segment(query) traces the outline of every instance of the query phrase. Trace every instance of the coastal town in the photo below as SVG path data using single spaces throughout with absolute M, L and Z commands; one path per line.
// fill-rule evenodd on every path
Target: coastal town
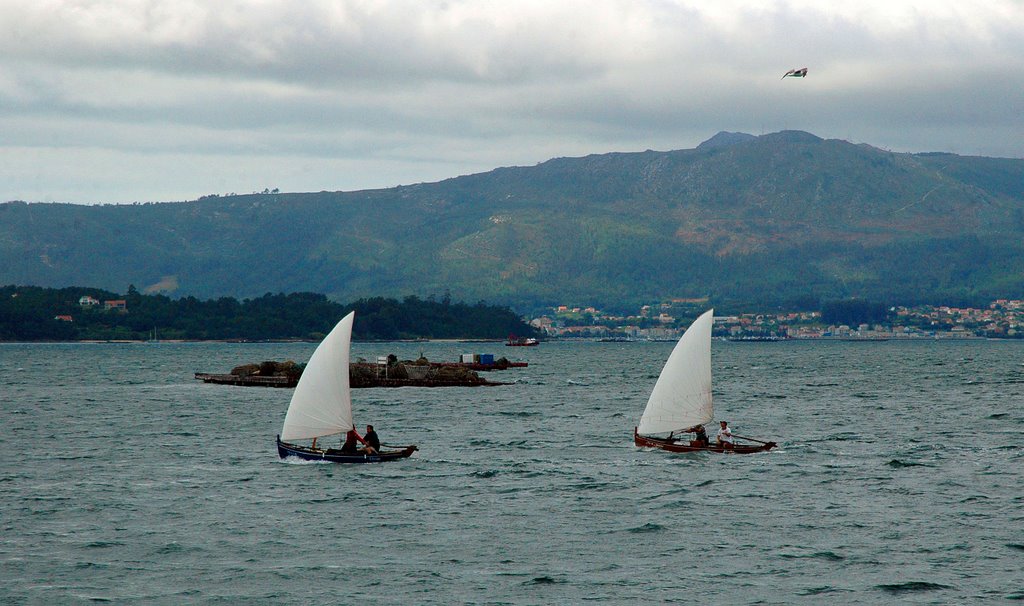
M 713 336 L 738 341 L 771 341 L 793 339 L 839 339 L 850 340 L 1024 338 L 1024 300 L 998 299 L 983 308 L 921 305 L 909 307 L 899 306 L 888 307 L 885 322 L 848 324 L 828 322 L 820 311 L 764 313 L 747 313 L 715 316 Z M 636 315 L 618 315 L 605 313 L 593 307 L 558 306 L 549 313 L 532 319 L 530 323 L 547 337 L 561 339 L 573 338 L 615 340 L 677 340 L 688 324 L 707 303 L 707 299 L 674 299 L 660 304 L 642 306 Z
M 1024 339 L 1024 299 L 997 299 L 982 307 L 934 305 L 890 306 L 853 299 L 825 302 L 820 310 L 759 312 L 740 313 L 716 310 L 713 328 L 713 337 L 737 341 L 775 341 L 797 339 L 873 340 L 910 339 Z M 627 341 L 673 341 L 679 338 L 695 317 L 712 305 L 707 298 L 677 298 L 662 302 L 643 305 L 633 314 L 612 313 L 593 307 L 559 305 L 529 319 L 516 316 L 510 309 L 502 308 L 519 322 L 526 322 L 538 332 L 533 336 L 545 339 L 577 339 Z M 51 318 L 59 324 L 81 323 L 82 319 L 110 317 L 96 316 L 97 312 L 125 316 L 129 314 L 127 298 L 99 298 L 85 295 L 78 298 L 76 308 L 59 311 Z M 161 324 L 161 339 L 178 338 L 171 327 Z M 513 344 L 511 336 L 509 344 L 528 345 L 538 343 L 535 337 L 521 337 Z M 146 338 L 157 339 L 156 330 Z M 16 291 L 10 297 L 17 299 L 21 293 Z

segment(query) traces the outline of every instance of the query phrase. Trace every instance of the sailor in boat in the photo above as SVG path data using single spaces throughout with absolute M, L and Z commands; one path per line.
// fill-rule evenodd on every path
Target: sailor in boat
M 373 425 L 368 424 L 366 427 L 365 440 L 367 444 L 367 448 L 372 450 L 371 454 L 373 453 L 380 452 L 380 441 L 378 436 L 374 429 Z
M 728 426 L 727 422 L 723 420 L 720 423 L 720 428 L 717 434 L 717 441 L 719 446 L 728 449 L 734 448 L 735 444 L 734 436 Z
M 340 451 L 344 454 L 357 454 L 361 453 L 370 454 L 376 454 L 377 450 L 373 448 L 367 440 L 360 436 L 354 426 L 346 433 L 345 441 Z M 357 441 L 362 443 L 367 447 L 363 449 L 358 449 L 356 443 Z
M 691 442 L 690 446 L 709 447 L 709 438 L 703 425 L 698 424 L 686 430 L 687 432 L 696 434 L 694 438 Z

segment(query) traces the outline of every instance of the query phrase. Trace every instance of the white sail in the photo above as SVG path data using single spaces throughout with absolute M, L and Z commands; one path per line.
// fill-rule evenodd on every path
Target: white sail
M 711 336 L 713 321 L 713 310 L 708 310 L 694 321 L 677 343 L 664 367 L 652 392 L 638 427 L 638 433 L 644 435 L 660 434 L 684 430 L 699 424 L 704 424 L 713 420 L 711 368 Z
M 293 394 L 280 436 L 283 441 L 313 438 L 332 435 L 347 431 L 353 427 L 349 378 L 350 341 L 354 315 L 353 311 L 341 320 L 314 351 L 303 372 Z

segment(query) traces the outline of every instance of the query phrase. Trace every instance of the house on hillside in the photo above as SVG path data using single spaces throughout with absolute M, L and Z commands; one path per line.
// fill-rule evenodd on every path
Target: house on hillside
M 56 315 L 53 320 L 60 321 L 69 322 L 73 322 L 73 319 L 71 315 Z
M 80 297 L 79 304 L 82 307 L 90 307 L 94 306 L 99 305 L 100 301 L 88 295 Z
M 550 334 L 550 330 L 553 325 L 553 320 L 549 317 L 543 316 L 539 318 L 535 318 L 530 321 L 530 325 L 540 330 L 546 334 Z
M 126 304 L 126 300 L 107 300 L 103 302 L 104 310 L 114 310 L 122 312 L 127 312 Z

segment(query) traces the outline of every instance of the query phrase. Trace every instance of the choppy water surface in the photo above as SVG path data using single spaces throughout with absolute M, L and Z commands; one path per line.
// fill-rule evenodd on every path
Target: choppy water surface
M 355 390 L 355 422 L 374 423 L 386 444 L 419 443 L 421 451 L 403 462 L 364 466 L 288 463 L 278 459 L 273 440 L 282 423 L 291 390 L 206 385 L 193 379 L 194 371 L 223 372 L 238 364 L 269 359 L 307 360 L 313 344 L 126 344 L 0 345 L 0 466 L 0 601 L 7 603 L 222 603 L 539 604 L 634 601 L 742 604 L 1000 603 L 1024 597 L 1024 342 L 749 343 L 714 343 L 716 416 L 729 420 L 735 433 L 778 440 L 782 448 L 758 455 L 678 455 L 634 449 L 630 435 L 672 344 L 547 343 L 537 348 L 506 348 L 498 344 L 354 344 L 354 354 L 455 360 L 459 352 L 488 352 L 530 362 L 529 368 L 488 375 L 516 384 L 494 388 Z

